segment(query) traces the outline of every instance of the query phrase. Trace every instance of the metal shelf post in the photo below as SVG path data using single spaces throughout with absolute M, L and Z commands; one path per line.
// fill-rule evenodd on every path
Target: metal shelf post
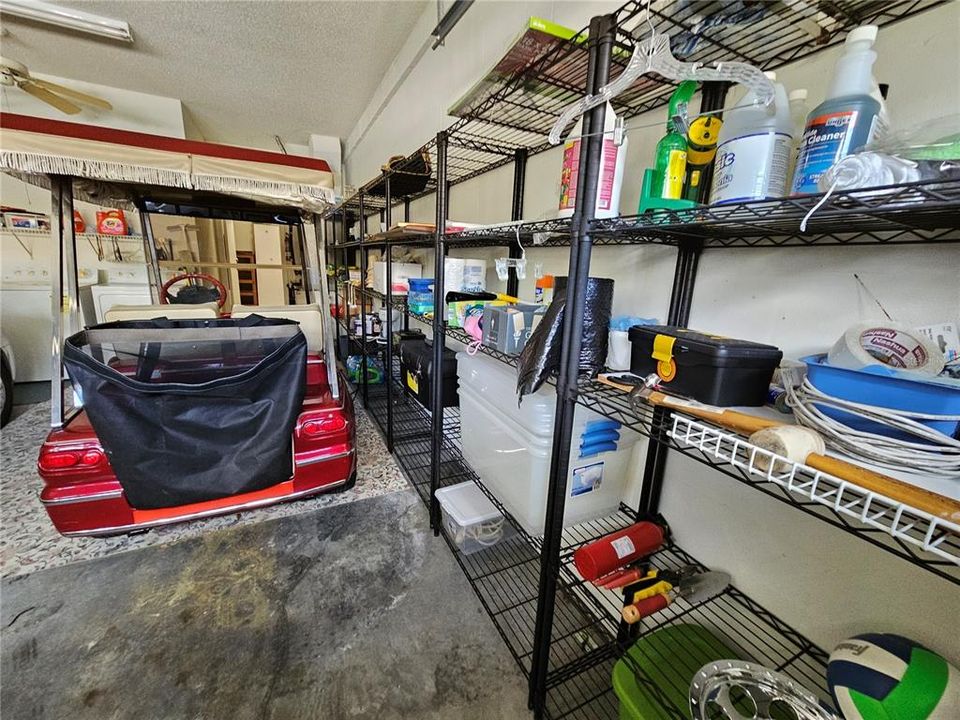
M 642 516 L 653 516 L 658 512 L 668 451 L 666 431 L 671 415 L 669 411 L 656 407 L 653 417 L 653 426 L 656 431 L 647 448 L 638 511 Z M 673 282 L 667 320 L 667 324 L 686 327 L 689 321 L 690 309 L 700 256 L 704 242 L 699 240 L 680 242 Z M 704 84 L 701 103 L 701 112 L 718 110 L 723 107 L 729 86 L 727 82 L 713 82 Z M 702 201 L 706 199 L 712 179 L 713 167 L 711 164 L 701 179 L 700 192 Z
M 432 381 L 431 391 L 431 429 L 432 435 L 431 452 L 430 518 L 435 535 L 440 532 L 440 508 L 436 495 L 441 475 L 441 450 L 443 431 L 443 381 L 442 372 L 445 337 L 444 316 L 444 293 L 445 245 L 444 234 L 449 200 L 448 196 L 449 186 L 447 182 L 447 152 L 448 138 L 445 130 L 437 134 L 436 149 L 437 181 L 436 206 L 434 296 Z
M 528 154 L 527 149 L 517 149 L 514 155 L 514 172 L 511 217 L 511 221 L 522 221 L 525 187 L 525 177 Z M 506 290 L 507 295 L 517 297 L 519 293 L 519 279 L 515 268 L 510 267 Z M 523 250 L 515 240 L 509 247 L 509 257 L 517 259 L 523 256 Z
M 541 550 L 539 588 L 530 687 L 529 702 L 537 718 L 544 718 L 551 642 L 560 560 L 560 552 L 572 428 L 577 396 L 577 383 L 585 298 L 590 264 L 591 245 L 589 226 L 594 217 L 603 142 L 602 134 L 593 130 L 603 128 L 605 106 L 595 108 L 584 119 L 579 162 L 580 171 L 574 219 L 571 225 L 571 245 L 567 285 L 564 330 L 557 390 L 557 403 L 543 542 Z M 586 91 L 591 94 L 608 81 L 611 53 L 615 38 L 615 18 L 609 15 L 592 18 L 589 32 L 589 66 Z
M 363 406 L 369 408 L 368 372 L 367 368 L 368 354 L 366 330 L 367 326 L 366 301 L 362 293 L 358 297 L 360 304 L 361 330 L 360 334 L 361 346 L 360 380 L 362 391 Z M 366 288 L 368 249 L 362 245 L 358 248 L 360 272 L 360 290 Z M 359 206 L 358 229 L 358 234 L 361 244 L 365 236 L 366 224 L 364 194 L 360 192 L 358 202 Z
M 387 413 L 387 420 L 386 443 L 388 452 L 392 454 L 394 450 L 393 405 L 393 325 L 392 320 L 393 312 L 392 297 L 393 293 L 392 274 L 392 244 L 387 243 L 384 250 L 385 270 L 385 292 L 384 309 L 386 317 L 384 318 L 387 338 L 385 353 L 385 373 Z M 392 212 L 391 181 L 390 175 L 386 173 L 384 181 L 385 207 L 383 213 L 385 228 L 389 229 L 391 225 Z

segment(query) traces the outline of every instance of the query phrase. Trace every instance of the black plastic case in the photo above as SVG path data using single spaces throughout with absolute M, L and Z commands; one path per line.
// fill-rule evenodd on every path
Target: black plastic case
M 407 394 L 414 396 L 427 410 L 432 409 L 433 347 L 432 342 L 412 339 L 402 341 L 400 345 L 400 355 L 402 382 Z M 456 352 L 444 347 L 442 368 L 444 407 L 459 407 Z
M 782 357 L 782 352 L 774 346 L 703 333 L 672 326 L 634 326 L 628 331 L 631 344 L 631 372 L 644 377 L 654 372 L 659 376 L 666 391 L 711 405 L 722 406 L 760 406 L 764 404 L 771 378 Z

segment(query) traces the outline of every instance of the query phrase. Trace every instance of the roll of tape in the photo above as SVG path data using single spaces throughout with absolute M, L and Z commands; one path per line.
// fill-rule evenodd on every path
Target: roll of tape
M 803 463 L 811 453 L 823 454 L 825 450 L 825 443 L 820 434 L 809 428 L 796 425 L 781 425 L 762 429 L 752 434 L 749 439 L 754 445 L 795 462 Z M 758 454 L 754 462 L 755 466 L 761 470 L 767 471 L 772 460 L 766 456 Z M 774 472 L 784 473 L 789 471 L 789 467 L 781 461 L 775 461 Z
M 925 376 L 936 376 L 944 369 L 945 359 L 938 346 L 917 331 L 904 325 L 894 324 L 887 325 L 861 324 L 850 328 L 837 341 L 828 353 L 828 360 L 831 365 L 857 370 L 873 365 L 882 364 L 896 370 L 910 372 Z

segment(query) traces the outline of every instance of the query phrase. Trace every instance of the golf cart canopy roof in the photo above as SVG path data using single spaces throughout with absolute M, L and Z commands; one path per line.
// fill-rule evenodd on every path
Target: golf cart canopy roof
M 246 210 L 286 207 L 311 213 L 321 212 L 334 200 L 333 175 L 325 160 L 212 143 L 200 142 L 0 112 L 0 169 L 34 184 L 49 186 L 48 175 L 71 176 L 77 180 L 75 191 L 80 198 L 106 204 L 131 204 L 151 212 L 166 212 L 158 206 L 166 203 L 174 188 L 183 191 L 180 199 L 168 201 L 196 211 L 187 215 L 244 219 L 233 215 L 209 215 L 210 208 L 218 207 L 226 211 L 232 203 L 213 202 L 217 195 L 227 195 L 252 201 Z M 143 207 L 146 200 L 154 201 L 154 207 Z M 258 222 L 287 222 L 261 218 Z M 207 214 L 200 214 L 199 208 L 207 208 Z M 243 202 L 233 209 L 243 209 Z

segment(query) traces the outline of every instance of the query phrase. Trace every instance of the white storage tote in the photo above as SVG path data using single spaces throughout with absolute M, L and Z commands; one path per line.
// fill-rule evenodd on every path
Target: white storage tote
M 457 354 L 463 452 L 466 459 L 488 488 L 529 534 L 543 534 L 556 400 L 555 390 L 549 386 L 524 397 L 522 405 L 517 406 L 516 369 L 481 355 L 471 356 L 462 352 Z M 631 469 L 634 446 L 639 436 L 632 431 L 621 428 L 619 424 L 585 408 L 576 407 L 571 442 L 564 517 L 564 527 L 587 521 L 613 512 L 619 505 Z

